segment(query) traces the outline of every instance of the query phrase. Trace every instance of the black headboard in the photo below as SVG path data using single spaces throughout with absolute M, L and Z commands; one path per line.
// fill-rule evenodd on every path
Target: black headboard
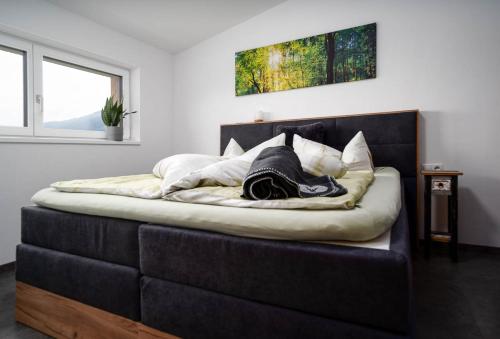
M 221 125 L 220 138 L 221 136 L 220 149 L 221 155 L 232 137 L 246 150 L 274 136 L 278 125 L 303 125 L 322 121 L 326 128 L 325 144 L 342 151 L 345 146 L 358 131 L 362 130 L 372 153 L 375 166 L 390 166 L 398 169 L 402 176 L 405 187 L 405 198 L 410 221 L 412 244 L 416 244 L 417 206 L 417 178 L 419 158 L 418 110 L 402 111 L 342 116 L 273 121 L 259 123 L 248 123 Z

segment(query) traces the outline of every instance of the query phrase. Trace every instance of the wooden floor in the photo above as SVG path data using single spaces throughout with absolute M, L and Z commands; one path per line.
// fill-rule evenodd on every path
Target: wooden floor
M 441 251 L 436 251 L 428 262 L 419 257 L 416 259 L 414 268 L 416 278 L 415 283 L 417 306 L 417 338 L 428 339 L 454 338 L 459 339 L 473 339 L 477 338 L 494 339 L 500 338 L 500 253 L 490 253 L 479 250 L 468 249 L 462 252 L 458 264 L 451 263 L 445 253 Z M 0 273 L 0 339 L 21 338 L 25 339 L 36 338 L 49 338 L 43 334 L 15 322 L 15 288 L 14 273 L 12 269 Z

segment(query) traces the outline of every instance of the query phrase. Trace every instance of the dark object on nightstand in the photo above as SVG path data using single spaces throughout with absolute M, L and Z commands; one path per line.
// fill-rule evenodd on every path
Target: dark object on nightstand
M 424 176 L 425 181 L 424 198 L 424 221 L 425 257 L 429 258 L 431 242 L 434 241 L 449 243 L 450 255 L 453 261 L 458 261 L 458 230 L 457 225 L 458 203 L 458 176 L 463 175 L 461 171 L 453 171 L 443 170 L 429 171 L 425 170 L 420 173 Z M 431 222 L 431 201 L 432 195 L 448 195 L 448 231 L 444 232 L 432 231 Z

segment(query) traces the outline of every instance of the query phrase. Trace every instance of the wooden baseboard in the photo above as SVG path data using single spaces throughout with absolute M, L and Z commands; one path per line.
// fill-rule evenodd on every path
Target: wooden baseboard
M 16 321 L 26 325 L 55 338 L 75 338 L 140 339 L 174 339 L 178 337 L 148 327 L 140 323 L 58 295 L 21 282 L 16 282 Z

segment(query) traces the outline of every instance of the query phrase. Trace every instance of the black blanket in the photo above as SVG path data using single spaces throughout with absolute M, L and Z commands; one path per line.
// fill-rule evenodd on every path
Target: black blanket
M 317 177 L 304 172 L 299 159 L 291 147 L 287 146 L 278 146 L 264 149 L 253 162 L 249 171 L 243 182 L 243 197 L 254 200 L 283 199 L 294 197 L 304 198 L 321 196 L 332 197 L 339 196 L 347 193 L 347 190 L 341 185 L 336 182 L 334 178 L 327 176 Z

